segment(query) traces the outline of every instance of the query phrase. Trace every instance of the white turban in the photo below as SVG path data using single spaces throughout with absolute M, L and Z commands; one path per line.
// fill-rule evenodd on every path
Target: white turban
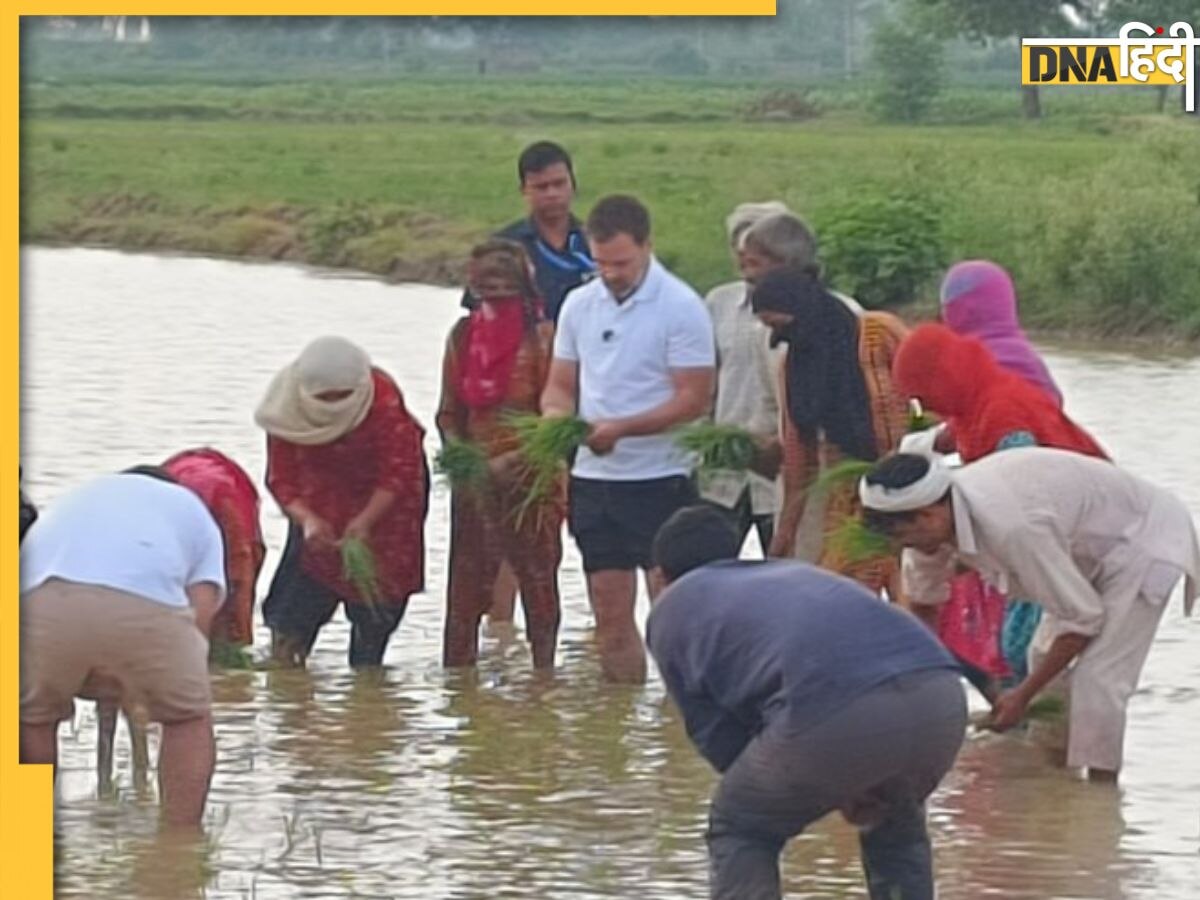
M 255 413 L 255 422 L 272 436 L 295 444 L 316 445 L 331 443 L 353 430 L 366 418 L 374 398 L 374 385 L 370 360 L 365 351 L 344 338 L 330 336 L 316 339 L 305 348 L 297 359 L 275 376 Z M 317 395 L 333 391 L 350 391 L 345 398 L 333 401 L 322 400 Z
M 897 452 L 902 453 L 919 455 L 932 460 L 939 455 L 935 449 L 936 441 L 946 429 L 946 423 L 940 423 L 933 427 L 909 433 L 902 437 L 897 448 Z
M 888 513 L 913 511 L 933 504 L 941 500 L 952 487 L 951 469 L 945 464 L 941 455 L 932 451 L 932 434 L 928 440 L 929 449 L 922 453 L 923 447 L 910 445 L 923 443 L 914 441 L 906 448 L 902 440 L 899 452 L 923 456 L 929 461 L 929 468 L 925 475 L 912 484 L 897 488 L 890 488 L 877 484 L 869 484 L 864 476 L 859 482 L 859 498 L 865 508 Z M 930 430 L 905 437 L 916 437 L 930 433 Z

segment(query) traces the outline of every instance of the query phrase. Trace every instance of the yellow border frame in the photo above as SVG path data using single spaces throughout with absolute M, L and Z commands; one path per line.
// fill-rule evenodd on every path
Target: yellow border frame
M 53 897 L 53 784 L 49 767 L 18 765 L 18 631 L 16 514 L 0 516 L 0 569 L 5 587 L 0 608 L 0 855 L 0 897 L 16 900 L 39 900 Z M 19 57 L 19 25 L 21 16 L 113 14 L 112 4 L 71 3 L 69 13 L 48 3 L 18 3 L 16 9 L 0 18 L 0 60 L 4 60 L 0 98 L 0 168 L 3 174 L 3 219 L 0 243 L 7 248 L 2 262 L 3 284 L 4 357 L 3 392 L 4 458 L 0 466 L 0 509 L 12 510 L 17 487 L 19 432 Z M 561 16 L 568 5 L 572 15 L 621 16 L 774 16 L 775 0 L 584 0 L 566 4 L 556 0 L 412 0 L 398 6 L 367 2 L 337 9 L 327 2 L 259 3 L 253 14 L 362 15 L 506 15 Z M 225 2 L 201 5 L 152 3 L 124 4 L 126 15 L 249 15 L 244 5 Z

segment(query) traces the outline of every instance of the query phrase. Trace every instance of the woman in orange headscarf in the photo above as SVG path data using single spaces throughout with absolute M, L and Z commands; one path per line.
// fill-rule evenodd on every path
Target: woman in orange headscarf
M 1056 448 L 1106 458 L 1106 454 L 1092 436 L 1072 421 L 1048 392 L 1018 374 L 1002 368 L 980 339 L 959 335 L 944 325 L 929 322 L 914 329 L 897 352 L 893 373 L 899 389 L 918 399 L 928 410 L 947 420 L 954 434 L 957 448 L 965 464 L 1007 446 L 1031 445 Z

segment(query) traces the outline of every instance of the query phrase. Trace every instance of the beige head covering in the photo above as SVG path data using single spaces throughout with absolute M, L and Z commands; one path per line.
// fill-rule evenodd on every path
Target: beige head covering
M 751 226 L 764 219 L 771 216 L 791 212 L 787 206 L 780 201 L 768 201 L 756 203 L 752 202 L 739 204 L 726 219 L 725 224 L 728 237 L 731 243 L 737 242 L 740 246 L 740 238 Z
M 331 443 L 356 428 L 366 417 L 374 398 L 374 388 L 370 359 L 364 350 L 344 338 L 327 336 L 316 339 L 303 350 L 297 359 L 274 377 L 255 413 L 256 423 L 274 437 L 301 445 L 317 445 Z M 345 399 L 330 402 L 318 399 L 316 395 L 326 392 L 351 390 Z

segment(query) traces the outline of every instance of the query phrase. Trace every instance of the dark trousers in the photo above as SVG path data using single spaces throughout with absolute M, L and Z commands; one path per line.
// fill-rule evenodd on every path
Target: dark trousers
M 932 853 L 925 823 L 925 800 L 953 763 L 964 736 L 967 719 L 965 697 L 956 671 L 930 670 L 896 677 L 849 703 L 833 716 L 796 734 L 782 715 L 756 736 L 722 776 L 711 805 L 708 835 L 712 900 L 780 900 L 779 855 L 786 841 L 832 811 L 841 810 L 860 828 L 860 850 L 871 900 L 933 900 Z
M 277 643 L 284 640 L 302 663 L 309 656 L 320 629 L 330 621 L 342 598 L 303 571 L 300 561 L 304 535 L 296 525 L 290 523 L 284 552 L 263 604 L 264 619 Z M 399 625 L 406 610 L 408 598 L 399 600 L 383 601 L 373 606 L 358 602 L 345 602 L 346 615 L 351 625 L 349 664 L 355 668 L 381 665 L 390 637 Z

